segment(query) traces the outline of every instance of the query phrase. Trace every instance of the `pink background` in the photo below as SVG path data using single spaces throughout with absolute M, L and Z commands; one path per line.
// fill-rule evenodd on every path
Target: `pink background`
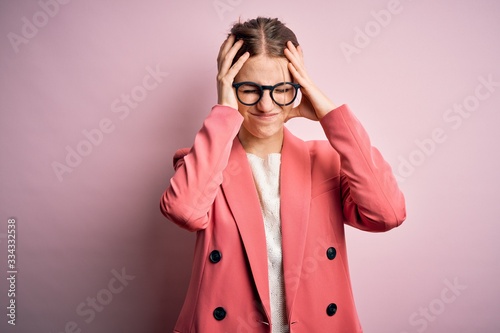
M 385 0 L 290 1 L 232 0 L 176 1 L 69 1 L 54 7 L 55 0 L 0 2 L 1 61 L 0 94 L 0 289 L 0 332 L 171 332 L 182 303 L 190 272 L 194 235 L 173 226 L 159 212 L 159 198 L 172 174 L 171 159 L 176 148 L 189 145 L 215 100 L 216 53 L 232 22 L 261 15 L 279 17 L 295 31 L 303 47 L 310 76 L 337 104 L 348 103 L 368 130 L 373 141 L 393 167 L 407 200 L 408 219 L 400 228 L 385 234 L 370 234 L 348 228 L 349 255 L 356 302 L 364 329 L 368 333 L 459 332 L 500 332 L 499 307 L 499 178 L 500 68 L 500 3 L 494 0 L 464 1 Z M 17 326 L 7 325 L 7 220 L 12 216 L 17 220 Z M 318 124 L 305 120 L 292 120 L 288 128 L 304 139 L 324 137 Z M 72 169 L 57 176 L 52 164 L 66 164 L 67 147 L 84 152 L 81 161 L 74 160 Z M 103 304 L 96 312 L 86 303 L 95 297 Z M 23 31 L 28 37 L 20 45 L 10 42 L 14 33 L 22 38 Z M 127 106 L 121 99 L 132 93 L 138 103 Z M 342 50 L 348 44 L 357 51 L 347 56 Z M 148 76 L 148 70 L 161 72 L 156 81 Z M 121 283 L 113 276 L 125 273 L 128 279 Z M 90 145 L 83 132 L 95 134 Z M 100 123 L 108 133 L 96 134 Z M 36 22 L 38 31 L 23 26 Z M 461 115 L 453 110 L 454 104 L 464 110 Z M 483 81 L 493 81 L 488 90 Z

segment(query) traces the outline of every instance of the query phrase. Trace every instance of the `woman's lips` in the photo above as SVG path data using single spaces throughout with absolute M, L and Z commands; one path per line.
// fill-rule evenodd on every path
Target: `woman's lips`
M 275 118 L 279 113 L 257 113 L 259 114 L 252 113 L 248 113 L 251 115 L 256 118 L 260 120 L 271 120 Z

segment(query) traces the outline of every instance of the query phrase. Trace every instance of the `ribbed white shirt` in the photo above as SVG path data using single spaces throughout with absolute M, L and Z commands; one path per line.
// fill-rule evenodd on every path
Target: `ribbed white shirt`
M 279 186 L 280 174 L 281 154 L 277 153 L 270 154 L 264 159 L 252 154 L 247 153 L 248 160 L 253 173 L 254 180 L 259 196 L 264 223 L 267 249 L 268 259 L 268 272 L 270 296 L 271 320 L 272 333 L 288 333 L 289 329 L 286 317 L 286 309 L 283 272 L 282 255 L 281 216 L 280 215 L 280 191 Z

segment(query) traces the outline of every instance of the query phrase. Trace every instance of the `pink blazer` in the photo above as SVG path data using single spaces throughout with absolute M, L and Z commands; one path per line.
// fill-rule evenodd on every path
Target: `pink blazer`
M 343 105 L 333 110 L 320 121 L 328 140 L 304 142 L 285 129 L 280 178 L 283 268 L 284 272 L 287 316 L 291 333 L 362 332 L 355 307 L 350 282 L 344 233 L 345 224 L 367 231 L 382 232 L 400 225 L 406 216 L 404 197 L 400 191 L 390 168 L 377 149 L 371 146 L 367 133 L 347 106 Z M 207 333 L 271 332 L 268 273 L 265 234 L 258 196 L 245 152 L 237 137 L 243 117 L 233 108 L 218 105 L 214 107 L 196 136 L 192 148 L 179 150 L 174 157 L 175 173 L 161 199 L 161 210 L 167 218 L 181 227 L 197 233 L 192 273 L 186 299 L 173 332 Z

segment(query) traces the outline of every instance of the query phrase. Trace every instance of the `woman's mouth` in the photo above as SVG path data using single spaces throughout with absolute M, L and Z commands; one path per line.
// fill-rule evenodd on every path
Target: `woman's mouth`
M 264 121 L 268 120 L 272 120 L 276 118 L 279 114 L 280 113 L 248 113 L 257 119 Z

